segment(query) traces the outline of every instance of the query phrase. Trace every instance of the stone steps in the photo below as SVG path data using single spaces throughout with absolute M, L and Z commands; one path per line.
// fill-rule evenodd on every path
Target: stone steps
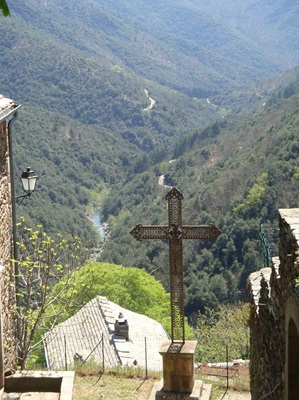
M 152 390 L 149 400 L 188 400 L 210 400 L 211 393 L 212 389 L 212 384 L 207 384 L 200 380 L 196 380 L 192 394 L 185 393 L 187 394 L 183 393 L 167 392 L 163 391 L 163 379 L 160 381 L 155 383 Z
M 202 387 L 200 398 L 200 400 L 209 400 L 211 396 L 212 388 L 212 384 L 208 384 L 203 382 Z

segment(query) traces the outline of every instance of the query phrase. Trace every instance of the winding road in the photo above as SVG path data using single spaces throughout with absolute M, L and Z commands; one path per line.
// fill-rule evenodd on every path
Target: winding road
M 149 96 L 148 90 L 146 89 L 144 89 L 144 91 L 147 97 L 150 101 L 150 105 L 144 109 L 142 110 L 145 111 L 150 111 L 156 103 L 156 100 L 155 100 Z

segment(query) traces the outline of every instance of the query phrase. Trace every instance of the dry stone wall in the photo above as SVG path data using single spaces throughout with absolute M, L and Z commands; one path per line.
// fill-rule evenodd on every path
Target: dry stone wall
M 4 358 L 4 368 L 11 368 L 14 364 L 16 351 L 15 336 L 16 322 L 10 310 L 14 300 L 14 295 L 12 287 L 10 284 L 12 278 L 10 261 L 12 257 L 12 229 L 11 206 L 11 198 L 9 178 L 9 158 L 8 133 L 6 120 L 0 122 L 0 264 L 1 268 L 0 277 L 1 299 L 3 340 Z
M 264 268 L 257 272 L 250 275 L 248 283 L 251 305 L 250 325 L 251 329 L 251 384 L 252 400 L 257 400 L 264 398 L 271 400 L 291 400 L 296 398 L 291 393 L 292 380 L 289 368 L 289 341 L 288 332 L 289 320 L 293 321 L 299 333 L 299 299 L 295 287 L 295 280 L 299 275 L 297 259 L 299 231 L 299 209 L 280 209 L 279 214 L 280 235 L 279 242 L 279 258 L 274 258 L 271 268 Z M 298 377 L 299 370 L 296 371 Z

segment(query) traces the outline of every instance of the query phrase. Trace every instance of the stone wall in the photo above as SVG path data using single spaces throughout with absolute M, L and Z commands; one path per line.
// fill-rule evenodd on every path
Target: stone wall
M 1 268 L 0 277 L 2 320 L 4 359 L 4 368 L 8 368 L 14 365 L 16 351 L 15 348 L 15 335 L 16 323 L 10 311 L 14 301 L 14 295 L 12 286 L 10 285 L 12 277 L 11 274 L 11 265 L 10 261 L 12 257 L 12 227 L 11 204 L 11 197 L 9 177 L 9 161 L 7 120 L 0 122 L 0 264 Z
M 297 259 L 299 232 L 299 209 L 280 209 L 279 214 L 280 235 L 279 242 L 279 257 L 273 259 L 271 268 L 264 268 L 257 272 L 250 275 L 248 283 L 251 305 L 251 314 L 250 318 L 251 334 L 251 384 L 252 400 L 258 400 L 262 398 L 274 400 L 295 400 L 299 398 L 299 356 L 293 362 L 292 354 L 299 349 L 299 298 L 295 288 L 295 280 L 299 275 Z

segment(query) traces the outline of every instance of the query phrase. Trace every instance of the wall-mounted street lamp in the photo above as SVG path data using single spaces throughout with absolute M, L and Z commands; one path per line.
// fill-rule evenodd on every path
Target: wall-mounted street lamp
M 16 196 L 15 199 L 22 199 L 17 204 L 21 204 L 26 197 L 31 196 L 32 192 L 36 189 L 35 188 L 38 177 L 33 170 L 29 167 L 24 171 L 22 172 L 21 177 L 21 182 L 23 187 L 24 193 L 23 195 Z

